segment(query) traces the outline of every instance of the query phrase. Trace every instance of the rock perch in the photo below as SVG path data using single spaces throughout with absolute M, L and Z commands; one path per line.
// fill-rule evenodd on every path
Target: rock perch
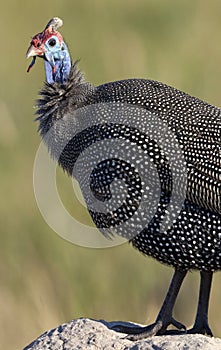
M 198 334 L 169 335 L 165 336 L 156 336 L 143 340 L 133 342 L 129 340 L 125 339 L 125 334 L 115 332 L 111 329 L 115 324 L 119 325 L 120 322 L 114 322 L 98 321 L 84 318 L 80 318 L 61 325 L 54 329 L 47 331 L 29 345 L 23 350 L 98 350 L 110 350 L 108 349 L 123 350 L 176 350 L 221 350 L 221 340 L 217 338 L 213 338 Z M 127 326 L 135 326 L 131 323 L 122 322 L 122 325 Z

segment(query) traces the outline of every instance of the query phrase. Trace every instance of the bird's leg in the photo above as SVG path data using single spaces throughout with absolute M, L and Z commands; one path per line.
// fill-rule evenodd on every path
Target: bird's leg
M 192 334 L 196 333 L 205 334 L 212 336 L 213 336 L 212 332 L 208 324 L 208 315 L 209 299 L 211 287 L 213 272 L 209 272 L 201 271 L 200 273 L 201 277 L 200 284 L 200 288 L 198 304 L 197 312 L 195 322 L 193 328 L 187 331 L 188 333 Z
M 180 323 L 173 318 L 172 315 L 173 308 L 179 291 L 182 283 L 186 275 L 187 271 L 175 270 L 170 286 L 163 304 L 155 322 L 152 324 L 145 327 L 133 327 L 118 325 L 114 326 L 113 329 L 119 332 L 126 333 L 128 334 L 126 338 L 133 341 L 143 339 L 157 334 L 161 335 L 167 333 L 166 329 L 170 325 L 172 325 L 179 329 L 186 329 L 185 326 Z

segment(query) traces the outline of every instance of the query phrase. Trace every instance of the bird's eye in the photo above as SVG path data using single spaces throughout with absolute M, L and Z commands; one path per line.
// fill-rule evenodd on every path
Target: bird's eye
M 56 44 L 56 40 L 54 39 L 50 39 L 48 43 L 51 47 L 55 46 Z
M 39 41 L 36 46 L 39 48 L 41 44 L 40 43 Z

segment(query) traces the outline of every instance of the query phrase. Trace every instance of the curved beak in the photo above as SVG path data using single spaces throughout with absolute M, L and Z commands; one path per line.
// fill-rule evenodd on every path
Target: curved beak
M 26 58 L 28 58 L 33 57 L 32 61 L 27 70 L 27 72 L 29 72 L 31 68 L 32 68 L 35 63 L 36 58 L 37 56 L 40 57 L 44 57 L 44 51 L 41 46 L 38 48 L 37 48 L 32 44 L 31 44 L 28 49 L 26 54 Z
M 28 58 L 36 56 L 42 56 L 44 55 L 44 51 L 42 47 L 41 46 L 38 48 L 37 48 L 32 44 L 31 44 L 28 49 L 26 54 L 26 58 Z
M 28 49 L 26 54 L 26 58 L 30 58 L 31 57 L 39 55 L 38 54 L 36 48 L 32 45 L 30 45 Z
M 42 52 L 39 52 L 39 49 L 35 47 L 35 46 L 31 44 L 28 49 L 26 54 L 26 58 L 28 58 L 33 57 L 32 61 L 27 70 L 28 73 L 35 63 L 36 57 L 37 55 L 38 57 L 41 53 L 42 56 Z

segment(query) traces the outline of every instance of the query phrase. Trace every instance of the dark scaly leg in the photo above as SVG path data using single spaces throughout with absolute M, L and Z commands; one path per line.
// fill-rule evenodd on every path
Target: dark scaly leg
M 168 332 L 166 330 L 169 325 L 172 325 L 179 329 L 186 329 L 184 325 L 175 320 L 172 316 L 173 308 L 179 291 L 182 283 L 186 275 L 187 271 L 175 270 L 170 286 L 163 304 L 156 320 L 154 323 L 145 327 L 130 327 L 119 325 L 113 327 L 114 330 L 124 333 L 127 333 L 128 335 L 126 338 L 133 341 L 142 339 L 158 334 L 164 334 Z
M 188 333 L 192 334 L 196 333 L 205 334 L 212 336 L 214 336 L 213 335 L 208 323 L 208 314 L 209 300 L 211 287 L 213 272 L 205 272 L 201 271 L 200 274 L 201 275 L 200 288 L 198 304 L 197 312 L 195 322 L 193 328 L 187 331 Z

